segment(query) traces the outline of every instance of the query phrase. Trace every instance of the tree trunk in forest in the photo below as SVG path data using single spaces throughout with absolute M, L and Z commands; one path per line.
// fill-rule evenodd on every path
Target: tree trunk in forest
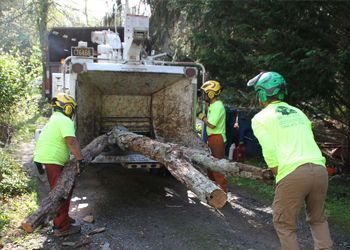
M 30 215 L 22 224 L 22 228 L 27 232 L 33 232 L 35 228 L 45 221 L 45 220 L 50 213 L 56 210 L 60 203 L 61 199 L 65 199 L 68 195 L 74 184 L 76 173 L 76 159 L 74 158 L 69 161 L 58 180 L 56 186 L 52 189 L 47 197 L 43 199 L 39 208 L 36 212 Z M 87 162 L 91 162 L 93 158 L 101 153 L 105 147 L 109 144 L 108 139 L 108 135 L 101 135 L 94 140 L 83 149 L 82 152 L 84 158 Z
M 89 25 L 88 19 L 89 21 L 88 17 L 87 4 L 87 0 L 85 0 L 84 3 L 84 14 L 86 23 L 86 27 L 90 26 Z
M 42 74 L 43 86 L 43 92 L 44 96 L 46 95 L 45 90 L 46 89 L 44 84 L 46 84 L 47 80 L 47 76 L 46 72 L 47 68 L 47 55 L 46 57 L 48 47 L 47 28 L 49 10 L 51 5 L 52 5 L 52 1 L 50 0 L 39 0 L 36 6 L 37 20 L 36 18 L 37 28 L 39 32 L 39 37 L 41 53 L 42 68 L 43 70 Z
M 113 130 L 115 143 L 122 149 L 141 153 L 163 164 L 175 178 L 186 185 L 190 190 L 194 192 L 201 201 L 206 202 L 210 205 L 216 208 L 220 208 L 223 207 L 227 200 L 227 194 L 195 168 L 192 165 L 187 159 L 180 147 L 175 144 L 167 143 L 163 143 L 156 141 L 144 136 L 138 135 L 128 131 L 122 127 L 118 127 Z

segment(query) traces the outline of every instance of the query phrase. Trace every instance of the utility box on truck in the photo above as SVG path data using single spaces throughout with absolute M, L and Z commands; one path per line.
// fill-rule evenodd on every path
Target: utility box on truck
M 77 136 L 83 147 L 98 136 L 111 130 L 114 126 L 121 125 L 126 127 L 130 131 L 148 136 L 160 141 L 176 143 L 194 148 L 206 148 L 194 131 L 196 116 L 197 90 L 197 79 L 199 74 L 204 72 L 203 66 L 195 63 L 186 63 L 155 60 L 159 56 L 147 56 L 144 44 L 148 36 L 148 17 L 131 15 L 127 15 L 124 36 L 120 37 L 118 33 L 108 30 L 91 31 L 91 40 L 98 43 L 97 49 L 89 46 L 90 42 L 85 41 L 77 43 L 73 48 L 65 48 L 71 50 L 71 55 L 64 58 L 60 73 L 51 74 L 51 79 L 60 78 L 59 81 L 53 81 L 49 92 L 54 95 L 57 91 L 56 83 L 62 85 L 61 89 L 75 97 L 78 103 L 76 118 Z M 115 148 L 96 158 L 94 162 L 119 162 L 133 166 L 159 167 L 158 163 L 138 154 L 130 152 L 123 152 Z

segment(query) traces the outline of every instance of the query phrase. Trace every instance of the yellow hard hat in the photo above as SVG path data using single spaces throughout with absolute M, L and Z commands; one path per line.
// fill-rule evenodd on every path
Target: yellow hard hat
M 71 117 L 75 110 L 77 106 L 77 104 L 74 98 L 71 96 L 65 93 L 59 93 L 58 92 L 57 97 L 53 98 L 52 102 L 52 106 L 55 107 L 57 107 L 61 109 L 65 115 Z
M 202 86 L 201 89 L 208 95 L 209 99 L 213 99 L 214 97 L 219 95 L 221 92 L 221 87 L 219 82 L 214 80 L 208 80 L 210 81 L 206 81 Z

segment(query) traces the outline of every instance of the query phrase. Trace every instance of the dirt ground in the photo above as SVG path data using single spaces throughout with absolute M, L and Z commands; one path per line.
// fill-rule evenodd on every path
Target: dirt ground
M 249 196 L 247 192 L 234 185 L 230 186 L 231 193 L 229 201 L 223 209 L 215 210 L 200 203 L 184 186 L 171 176 L 161 176 L 153 175 L 144 170 L 135 170 L 125 169 L 118 165 L 92 165 L 81 175 L 77 181 L 71 204 L 71 216 L 77 220 L 82 227 L 82 235 L 74 235 L 61 239 L 55 239 L 49 236 L 43 243 L 43 249 L 72 249 L 71 245 L 65 248 L 62 243 L 77 242 L 94 229 L 104 227 L 105 231 L 89 237 L 90 244 L 79 249 L 236 249 L 280 249 L 279 243 L 271 222 L 271 207 Z M 312 249 L 312 239 L 307 227 L 301 219 L 300 226 L 300 243 L 302 249 Z M 93 215 L 95 222 L 91 224 L 83 222 L 83 218 L 88 215 Z M 336 249 L 346 249 L 336 242 Z
M 268 208 L 249 202 L 249 204 L 239 196 L 231 196 L 231 203 L 226 205 L 223 209 L 215 210 L 199 203 L 183 185 L 170 176 L 154 176 L 143 170 L 128 170 L 119 166 L 105 165 L 93 165 L 78 178 L 71 205 L 71 216 L 77 219 L 82 225 L 82 231 L 83 235 L 96 228 L 105 227 L 105 232 L 91 236 L 92 241 L 87 249 L 99 249 L 108 244 L 110 249 L 258 249 L 279 249 L 279 244 L 270 222 L 270 212 Z M 54 240 L 50 242 L 45 242 L 45 249 L 51 249 L 65 241 L 77 241 L 80 236 L 71 236 L 64 240 Z M 83 223 L 82 218 L 90 214 L 96 219 L 94 224 Z
M 82 228 L 82 233 L 58 239 L 46 234 L 47 229 L 42 229 L 42 235 L 33 248 L 24 248 L 6 245 L 4 249 L 75 249 L 71 245 L 82 240 L 90 242 L 86 245 L 78 249 L 185 249 L 267 249 L 271 250 L 280 248 L 278 239 L 273 228 L 270 204 L 266 204 L 238 186 L 230 185 L 229 201 L 223 209 L 217 210 L 200 203 L 183 185 L 171 176 L 154 175 L 142 169 L 125 169 L 118 165 L 91 165 L 77 180 L 70 208 L 71 217 L 75 218 Z M 302 249 L 313 249 L 312 240 L 308 227 L 302 218 L 299 223 L 299 241 Z M 335 243 L 335 249 L 350 249 L 350 240 L 332 232 Z M 41 198 L 47 195 L 47 186 L 46 182 L 39 181 L 39 188 Z M 90 231 L 102 227 L 106 228 L 104 232 L 87 236 Z M 93 215 L 95 223 L 87 223 L 82 220 L 86 215 Z M 29 160 L 28 156 L 25 160 Z

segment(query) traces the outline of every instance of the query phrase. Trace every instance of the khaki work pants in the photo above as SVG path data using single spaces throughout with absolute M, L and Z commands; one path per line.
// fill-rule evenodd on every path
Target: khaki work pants
M 303 204 L 306 203 L 306 219 L 310 226 L 312 235 L 314 242 L 314 249 L 332 249 L 332 242 L 328 226 L 327 220 L 324 213 L 325 202 L 328 186 L 328 177 L 326 169 L 321 166 L 309 163 L 300 166 L 293 172 L 281 180 L 277 185 L 275 192 L 275 196 L 273 204 L 273 220 L 274 226 L 280 240 L 283 250 L 299 250 L 299 245 L 297 239 L 297 221 L 298 215 Z

